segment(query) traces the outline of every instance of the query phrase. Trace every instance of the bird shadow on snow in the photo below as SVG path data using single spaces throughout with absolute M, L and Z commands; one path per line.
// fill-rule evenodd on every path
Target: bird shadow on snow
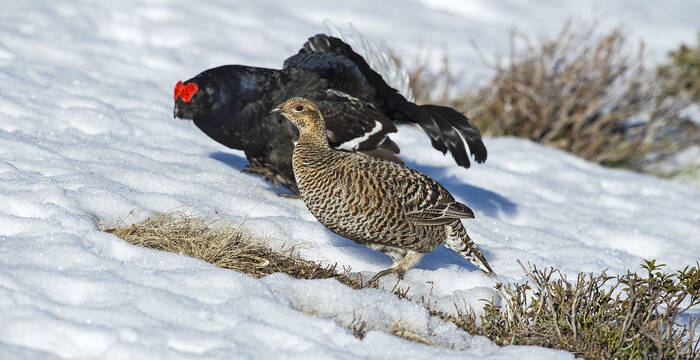
M 411 162 L 406 162 L 407 166 L 429 176 L 445 187 L 454 197 L 462 200 L 471 208 L 479 211 L 490 217 L 496 217 L 501 213 L 508 215 L 514 215 L 518 213 L 517 204 L 505 197 L 495 192 L 475 186 L 466 183 L 454 176 L 445 174 L 444 168 L 421 165 Z
M 408 161 L 406 165 L 414 169 L 431 177 L 447 188 L 453 196 L 463 200 L 471 208 L 482 212 L 490 217 L 496 217 L 501 212 L 511 216 L 517 214 L 517 205 L 503 196 L 491 191 L 468 184 L 453 176 L 444 174 L 444 168 L 420 165 Z M 242 172 L 249 163 L 245 158 L 234 154 L 217 151 L 209 154 L 209 157 L 225 164 Z
M 508 199 L 492 191 L 464 183 L 456 177 L 444 174 L 444 168 L 420 165 L 413 163 L 407 163 L 408 166 L 431 177 L 447 188 L 455 197 L 462 199 L 471 207 L 482 212 L 491 217 L 495 217 L 502 212 L 508 215 L 514 215 L 517 211 L 517 205 Z M 442 246 L 434 251 L 425 255 L 416 268 L 426 270 L 436 270 L 453 264 L 476 272 L 480 269 L 464 259 L 453 251 Z M 345 249 L 344 251 L 371 263 L 384 264 L 388 267 L 391 263 L 391 259 L 385 255 L 368 247 L 336 235 L 332 245 Z M 209 157 L 223 163 L 236 170 L 243 171 L 249 163 L 245 158 L 234 154 L 223 152 L 212 152 Z M 481 248 L 483 254 L 486 258 L 490 258 L 490 252 Z M 275 191 L 271 184 L 270 190 Z
M 221 162 L 239 171 L 243 171 L 249 163 L 246 159 L 240 156 L 234 154 L 223 152 L 218 151 L 216 152 L 209 153 L 209 157 L 213 159 Z
M 456 198 L 460 199 L 473 209 L 481 212 L 490 217 L 496 217 L 502 213 L 508 215 L 515 215 L 518 211 L 517 204 L 505 197 L 495 192 L 482 188 L 468 184 L 456 177 L 452 175 L 445 174 L 445 168 L 422 165 L 412 162 L 406 162 L 407 166 L 431 177 L 442 185 Z M 449 266 L 454 264 L 468 269 L 472 271 L 481 271 L 478 267 L 472 264 L 450 249 L 441 246 L 434 251 L 425 255 L 415 268 L 427 270 L 435 270 Z M 491 258 L 491 252 L 481 247 L 479 248 L 486 259 Z M 468 221 L 465 224 L 468 230 Z
M 215 160 L 219 161 L 232 168 L 243 172 L 249 163 L 247 159 L 243 157 L 234 154 L 223 152 L 217 151 L 209 154 L 209 157 Z M 266 182 L 269 186 L 270 190 L 278 194 L 283 193 L 291 193 L 291 191 L 282 185 L 277 189 L 275 189 L 271 182 Z M 246 175 L 262 179 L 262 175 L 250 174 Z
M 456 265 L 459 267 L 465 268 L 470 271 L 481 271 L 479 268 L 463 258 L 457 253 L 443 246 L 439 246 L 436 250 L 425 255 L 415 267 L 416 269 L 429 270 L 433 271 L 441 268 L 445 268 L 451 265 Z M 391 266 L 392 262 L 390 257 L 368 247 L 354 242 L 335 234 L 332 245 L 341 248 L 343 253 L 353 258 L 360 258 L 369 263 L 376 264 L 385 267 Z M 481 252 L 487 259 L 491 259 L 491 252 L 486 250 L 482 247 L 480 247 Z
M 430 270 L 435 270 L 448 267 L 450 265 L 456 265 L 460 267 L 463 267 L 471 271 L 476 271 L 481 272 L 481 270 L 475 265 L 464 259 L 457 253 L 443 246 L 441 246 L 432 252 L 425 255 L 416 267 L 417 269 Z M 486 259 L 491 259 L 491 253 L 480 246 L 479 248 Z

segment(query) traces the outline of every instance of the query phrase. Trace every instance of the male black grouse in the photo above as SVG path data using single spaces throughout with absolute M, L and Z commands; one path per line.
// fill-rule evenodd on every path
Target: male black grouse
M 337 150 L 360 151 L 373 156 L 401 162 L 395 154 L 399 152 L 398 146 L 386 135 L 396 131 L 395 122 L 419 124 L 429 137 L 434 148 L 444 153 L 449 150 L 458 165 L 468 168 L 470 164 L 464 141 L 478 164 L 486 161 L 487 153 L 479 131 L 469 119 L 452 108 L 434 105 L 417 105 L 409 101 L 386 83 L 378 73 L 373 70 L 363 58 L 339 38 L 319 34 L 309 39 L 297 54 L 284 61 L 283 69 L 279 70 L 237 65 L 228 65 L 209 69 L 184 82 L 178 82 L 175 88 L 174 117 L 184 119 L 190 119 L 206 134 L 223 145 L 244 151 L 250 165 L 246 168 L 247 172 L 263 174 L 267 180 L 280 183 L 297 194 L 298 190 L 292 167 L 292 154 L 298 135 L 297 128 L 279 115 L 269 113 L 276 105 L 293 96 L 305 97 L 316 104 L 325 117 L 329 144 Z

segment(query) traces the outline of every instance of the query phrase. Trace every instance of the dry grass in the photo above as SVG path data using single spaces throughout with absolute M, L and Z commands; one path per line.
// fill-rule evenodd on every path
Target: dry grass
M 680 112 L 690 103 L 688 87 L 697 86 L 698 82 L 688 82 L 688 71 L 647 71 L 644 66 L 644 52 L 641 44 L 634 52 L 621 29 L 605 32 L 599 31 L 597 23 L 586 24 L 568 22 L 555 38 L 535 43 L 523 34 L 515 33 L 511 34 L 511 50 L 505 58 L 498 58 L 490 65 L 495 71 L 489 83 L 482 87 L 456 96 L 449 96 L 458 92 L 453 87 L 457 76 L 451 72 L 446 54 L 438 71 L 429 66 L 431 55 L 419 51 L 415 61 L 409 64 L 407 69 L 417 101 L 450 105 L 467 114 L 486 136 L 517 136 L 566 150 L 586 159 L 610 166 L 620 166 L 643 171 L 651 171 L 650 166 L 693 144 L 700 145 L 700 128 Z M 395 55 L 394 60 L 400 65 L 407 64 Z
M 579 274 L 575 281 L 569 281 L 555 269 L 540 270 L 533 266 L 523 269 L 530 282 L 496 286 L 505 306 L 499 307 L 491 303 L 485 305 L 483 314 L 477 315 L 471 308 L 457 307 L 457 317 L 437 311 L 426 301 L 421 302 L 432 315 L 453 323 L 473 335 L 483 335 L 500 345 L 518 344 L 542 346 L 569 351 L 578 356 L 590 359 L 697 359 L 700 355 L 700 337 L 695 332 L 700 321 L 696 318 L 685 319 L 688 309 L 700 305 L 700 273 L 698 265 L 670 274 L 661 271 L 662 266 L 650 261 L 643 265 L 643 274 L 631 273 L 615 277 L 604 274 Z M 238 271 L 258 278 L 276 272 L 282 272 L 296 278 L 307 279 L 335 278 L 342 283 L 355 289 L 363 288 L 362 281 L 349 275 L 349 268 L 337 273 L 336 266 L 326 266 L 296 257 L 292 251 L 274 251 L 265 246 L 266 239 L 249 233 L 242 227 L 219 222 L 205 221 L 182 215 L 165 215 L 151 218 L 137 224 L 103 231 L 112 233 L 130 243 L 155 249 L 175 252 L 205 260 L 218 266 Z M 428 340 L 403 328 L 400 323 L 395 323 L 390 333 L 412 341 L 432 345 Z M 356 318 L 348 327 L 357 338 L 363 338 L 367 330 L 367 322 Z M 407 298 L 410 288 L 401 289 L 398 284 L 390 291 L 401 299 Z
M 477 121 L 486 134 L 511 135 L 525 137 L 569 151 L 587 159 L 609 165 L 623 165 L 634 168 L 641 168 L 648 154 L 654 154 L 656 158 L 669 155 L 687 146 L 687 139 L 698 139 L 695 133 L 692 138 L 680 130 L 687 126 L 679 116 L 680 110 L 688 104 L 686 99 L 668 91 L 669 86 L 659 78 L 647 73 L 644 67 L 643 46 L 635 53 L 631 52 L 624 33 L 618 29 L 599 36 L 596 25 L 574 26 L 569 22 L 555 39 L 534 46 L 523 35 L 513 35 L 513 44 L 522 37 L 525 49 L 512 49 L 509 57 L 497 66 L 496 74 L 487 88 L 481 90 L 476 98 Z
M 523 269 L 529 279 L 530 283 L 501 285 L 496 287 L 506 303 L 503 309 L 491 304 L 485 306 L 483 315 L 476 316 L 473 311 L 458 309 L 458 317 L 450 319 L 471 333 L 485 336 L 502 345 L 512 344 L 535 345 L 566 350 L 578 356 L 590 359 L 697 359 L 700 355 L 700 334 L 696 334 L 700 319 L 680 320 L 688 310 L 700 304 L 700 273 L 698 265 L 670 274 L 660 271 L 664 265 L 658 265 L 653 261 L 645 261 L 641 274 L 629 272 L 620 276 L 608 276 L 604 271 L 598 275 L 579 273 L 575 281 L 570 281 L 557 270 L 552 268 L 541 270 L 534 266 Z
M 222 268 L 231 269 L 258 278 L 277 272 L 284 273 L 299 279 L 321 279 L 334 278 L 345 285 L 355 289 L 360 289 L 368 285 L 362 283 L 362 279 L 349 275 L 350 269 L 346 267 L 342 272 L 338 272 L 335 265 L 327 266 L 300 258 L 292 250 L 280 251 L 271 250 L 267 245 L 267 238 L 252 234 L 245 230 L 242 225 L 235 226 L 223 222 L 207 221 L 180 214 L 175 215 L 163 215 L 149 218 L 139 223 L 117 228 L 103 229 L 103 231 L 113 234 L 132 244 L 159 250 L 177 253 L 204 260 Z M 408 340 L 430 345 L 434 344 L 421 336 L 403 328 L 399 324 L 395 324 L 389 333 Z M 348 328 L 361 340 L 366 332 L 367 322 L 355 318 Z M 308 309 L 298 309 L 313 315 Z
M 431 67 L 432 59 L 432 53 L 420 48 L 416 52 L 415 58 L 409 63 L 404 60 L 394 52 L 388 49 L 389 55 L 392 61 L 400 68 L 405 68 L 408 74 L 410 87 L 414 97 L 414 101 L 418 104 L 432 104 L 445 105 L 449 103 L 451 99 L 457 77 L 451 69 L 447 48 L 445 48 L 441 57 L 441 64 L 440 68 L 436 70 Z
M 335 265 L 326 266 L 296 257 L 291 249 L 287 251 L 273 251 L 266 244 L 268 239 L 247 232 L 242 225 L 234 226 L 228 223 L 203 220 L 184 215 L 162 215 L 149 218 L 137 224 L 116 229 L 104 229 L 103 231 L 113 233 L 129 243 L 154 249 L 178 253 L 206 261 L 220 267 L 234 270 L 258 278 L 277 272 L 282 272 L 299 279 L 316 279 L 335 278 L 344 284 L 356 288 L 363 287 L 357 280 L 348 276 L 349 268 L 339 274 Z

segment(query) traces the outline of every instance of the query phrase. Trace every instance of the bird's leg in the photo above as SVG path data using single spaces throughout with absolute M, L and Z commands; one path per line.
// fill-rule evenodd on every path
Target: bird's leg
M 263 175 L 264 180 L 272 182 L 275 189 L 279 188 L 280 182 L 281 177 L 275 172 L 271 168 L 261 165 L 254 165 L 250 164 L 245 167 L 243 171 L 245 173 L 252 174 L 256 174 Z M 291 199 L 301 199 L 300 195 L 297 193 L 280 193 L 278 196 Z M 291 189 L 288 185 L 287 187 Z
M 420 260 L 424 254 L 414 251 L 408 250 L 405 255 L 400 260 L 395 262 L 390 268 L 383 270 L 377 273 L 367 284 L 372 284 L 380 278 L 391 273 L 395 273 L 399 279 L 403 279 L 405 273 L 409 269 L 417 264 Z
M 279 181 L 277 175 L 271 168 L 260 165 L 248 165 L 244 168 L 243 172 L 249 174 L 256 174 L 263 175 L 264 180 L 272 182 L 275 188 L 279 188 Z
M 301 197 L 299 194 L 289 193 L 279 193 L 281 194 L 277 194 L 281 197 L 291 199 L 301 199 Z
M 375 276 L 373 276 L 367 284 L 371 284 L 379 280 L 379 278 L 392 273 L 395 272 L 395 268 L 394 267 L 390 267 L 377 273 Z
M 269 168 L 265 167 L 266 166 L 249 164 L 245 166 L 245 168 L 241 171 L 245 173 L 258 174 L 265 174 L 266 171 L 269 171 Z

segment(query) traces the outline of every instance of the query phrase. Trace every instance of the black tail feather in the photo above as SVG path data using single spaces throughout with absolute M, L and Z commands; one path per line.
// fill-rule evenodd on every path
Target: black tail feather
M 426 111 L 435 121 L 439 126 L 442 133 L 442 140 L 449 150 L 458 165 L 466 168 L 470 168 L 470 161 L 464 145 L 464 142 L 456 128 L 452 125 L 447 116 L 441 112 L 437 111 Z
M 309 39 L 300 52 L 307 51 L 313 51 L 332 52 L 341 54 L 352 61 L 377 91 L 377 96 L 383 100 L 383 104 L 379 107 L 388 112 L 393 119 L 419 124 L 429 137 L 433 147 L 444 154 L 449 150 L 456 162 L 466 168 L 470 167 L 470 160 L 464 145 L 465 140 L 470 151 L 477 163 L 483 163 L 487 157 L 487 152 L 479 131 L 471 120 L 452 108 L 434 105 L 423 105 L 419 106 L 407 100 L 393 88 L 386 84 L 380 75 L 374 71 L 360 55 L 354 52 L 350 46 L 337 38 L 319 34 Z
M 439 124 L 442 131 L 442 141 L 447 144 L 453 157 L 458 164 L 466 168 L 469 168 L 469 161 L 463 144 L 462 137 L 466 142 L 470 151 L 477 163 L 482 163 L 486 161 L 487 157 L 487 151 L 482 139 L 481 133 L 471 120 L 457 111 L 449 107 L 433 105 L 422 105 L 418 107 L 425 112 Z M 427 129 L 423 127 L 427 134 Z
M 389 103 L 389 107 L 394 110 L 390 116 L 396 120 L 419 124 L 426 133 L 430 139 L 432 146 L 443 153 L 443 154 L 447 152 L 448 148 L 445 143 L 441 128 L 437 121 L 426 112 L 421 110 L 418 105 L 408 101 L 400 95 L 398 93 Z
M 486 162 L 487 152 L 479 131 L 471 120 L 452 108 L 434 105 L 424 105 L 418 106 L 403 99 L 393 106 L 397 111 L 394 117 L 404 121 L 418 123 L 429 137 L 434 148 L 444 153 L 449 150 L 457 164 L 466 168 L 470 168 L 470 160 L 464 144 L 466 142 L 473 157 L 479 163 Z

